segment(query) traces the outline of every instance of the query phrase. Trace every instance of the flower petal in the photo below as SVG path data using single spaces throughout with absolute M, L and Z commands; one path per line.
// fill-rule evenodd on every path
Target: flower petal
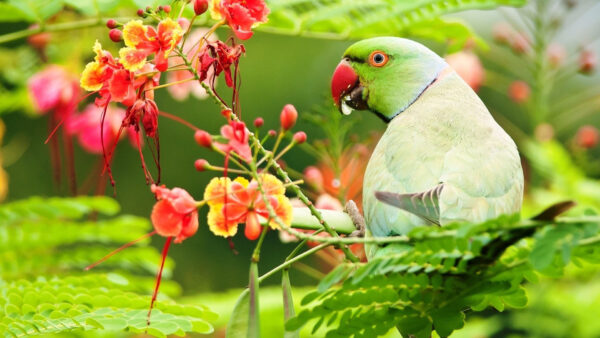
M 225 237 L 229 237 L 233 236 L 237 233 L 238 223 L 233 220 L 229 219 L 226 224 L 225 219 L 223 213 L 223 204 L 212 205 L 207 216 L 207 222 L 211 231 L 214 235 Z
M 85 68 L 81 75 L 80 84 L 82 88 L 88 91 L 96 91 L 102 88 L 104 77 L 104 68 L 97 61 L 93 61 L 88 63 Z
M 166 237 L 177 236 L 181 231 L 183 224 L 183 215 L 177 213 L 171 204 L 168 200 L 160 200 L 154 206 L 151 215 L 152 224 L 159 235 Z
M 146 62 L 146 58 L 148 55 L 147 51 L 143 50 L 139 50 L 135 48 L 129 47 L 124 47 L 119 50 L 119 57 L 120 57 L 119 61 L 124 67 L 126 69 L 130 71 L 134 71 L 138 70 L 144 66 Z
M 146 35 L 147 29 L 141 20 L 132 20 L 125 24 L 123 30 L 123 38 L 124 42 L 127 47 L 135 47 L 144 42 L 148 42 L 148 39 Z
M 275 196 L 277 202 L 276 206 L 271 203 L 274 208 L 277 215 L 285 225 L 290 226 L 292 221 L 293 208 L 289 200 L 286 196 L 282 195 Z M 274 220 L 270 220 L 269 224 L 271 228 L 276 229 L 280 228 L 279 224 Z
M 261 174 L 259 177 L 264 190 L 266 194 L 271 195 L 281 195 L 285 194 L 285 188 L 282 182 L 274 176 L 270 174 Z
M 245 232 L 244 232 L 246 237 L 251 240 L 255 240 L 259 237 L 262 230 L 262 227 L 258 219 L 258 215 L 256 213 L 252 212 L 248 214 L 245 224 Z

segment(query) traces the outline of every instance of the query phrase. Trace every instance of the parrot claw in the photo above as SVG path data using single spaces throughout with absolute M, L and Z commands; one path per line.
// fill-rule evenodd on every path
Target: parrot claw
M 353 200 L 349 200 L 345 206 L 345 211 L 350 217 L 357 230 L 353 231 L 348 237 L 364 237 L 365 233 L 365 223 L 364 219 L 359 210 L 356 204 Z

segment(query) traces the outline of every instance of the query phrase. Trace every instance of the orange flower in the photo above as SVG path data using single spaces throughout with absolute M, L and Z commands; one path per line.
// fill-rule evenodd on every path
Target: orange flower
M 260 218 L 270 219 L 268 209 L 263 197 L 258 188 L 258 183 L 255 179 L 249 182 L 245 178 L 238 177 L 233 182 L 228 178 L 213 178 L 206 188 L 204 198 L 210 208 L 208 216 L 208 224 L 211 231 L 216 235 L 226 237 L 236 235 L 239 223 L 245 223 L 245 234 L 247 238 L 253 240 L 258 238 L 261 232 Z M 283 223 L 287 225 L 291 224 L 292 207 L 288 198 L 284 196 L 285 188 L 277 178 L 269 174 L 261 174 L 259 178 L 269 204 Z M 280 225 L 274 220 L 270 220 L 269 227 L 276 229 Z
M 198 215 L 196 203 L 187 191 L 180 188 L 168 189 L 163 186 L 157 186 L 153 184 L 151 187 L 152 192 L 156 195 L 158 201 L 154 206 L 151 215 L 151 219 L 156 232 L 160 235 L 166 237 L 175 237 L 175 243 L 179 243 L 195 234 L 198 228 Z
M 242 1 L 236 0 L 213 0 L 211 11 L 213 18 L 218 19 L 225 18 L 227 22 L 237 37 L 242 40 L 248 39 L 253 35 L 252 28 L 261 23 L 267 22 L 267 17 L 270 11 L 263 0 L 246 0 Z
M 128 22 L 123 29 L 123 38 L 126 46 L 119 51 L 120 61 L 126 70 L 135 71 L 143 67 L 148 56 L 155 53 L 155 58 L 154 63 L 159 71 L 165 71 L 168 67 L 168 56 L 182 38 L 184 32 L 179 23 L 169 18 L 160 21 L 156 30 L 152 27 L 143 25 L 142 20 L 133 20 Z

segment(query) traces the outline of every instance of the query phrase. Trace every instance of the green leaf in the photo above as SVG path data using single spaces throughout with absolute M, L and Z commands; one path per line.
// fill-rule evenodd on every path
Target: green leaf
M 28 335 L 58 333 L 75 329 L 87 331 L 100 329 L 110 331 L 146 331 L 146 318 L 149 302 L 148 296 L 135 294 L 121 289 L 104 275 L 99 274 L 80 277 L 56 278 L 49 280 L 43 279 L 33 282 L 19 280 L 2 285 L 0 289 L 0 307 L 5 310 L 0 312 L 0 322 L 6 324 L 5 333 L 17 335 L 24 333 Z M 153 311 L 148 333 L 158 336 L 164 336 L 169 334 L 202 333 L 212 332 L 212 328 L 206 320 L 213 317 L 209 312 L 196 306 L 185 306 L 159 301 Z M 40 294 L 43 304 L 38 303 L 35 294 Z M 59 296 L 53 298 L 47 297 L 44 293 L 51 293 Z M 123 299 L 120 303 L 114 299 Z M 75 294 L 78 297 L 68 297 Z
M 250 297 L 249 293 L 249 289 L 245 289 L 240 295 L 235 305 L 231 314 L 229 322 L 227 323 L 226 336 L 228 338 L 239 338 L 246 337 L 247 335 L 249 324 L 248 325 L 249 315 L 249 301 Z
M 282 291 L 283 297 L 284 319 L 284 323 L 288 321 L 291 318 L 295 316 L 295 311 L 289 275 L 289 270 L 285 268 L 282 272 Z M 299 338 L 299 330 L 294 331 L 287 331 L 283 334 L 285 338 Z
M 260 337 L 260 320 L 259 291 L 258 268 L 258 264 L 253 261 L 250 266 L 249 279 L 249 283 L 248 314 L 248 319 L 247 338 L 256 338 Z

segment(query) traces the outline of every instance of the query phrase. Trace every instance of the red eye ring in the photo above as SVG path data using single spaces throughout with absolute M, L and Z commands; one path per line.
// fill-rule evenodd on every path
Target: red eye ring
M 372 52 L 369 56 L 369 57 L 368 61 L 371 66 L 377 67 L 381 67 L 385 65 L 389 61 L 389 57 L 386 53 L 382 51 L 377 50 Z

